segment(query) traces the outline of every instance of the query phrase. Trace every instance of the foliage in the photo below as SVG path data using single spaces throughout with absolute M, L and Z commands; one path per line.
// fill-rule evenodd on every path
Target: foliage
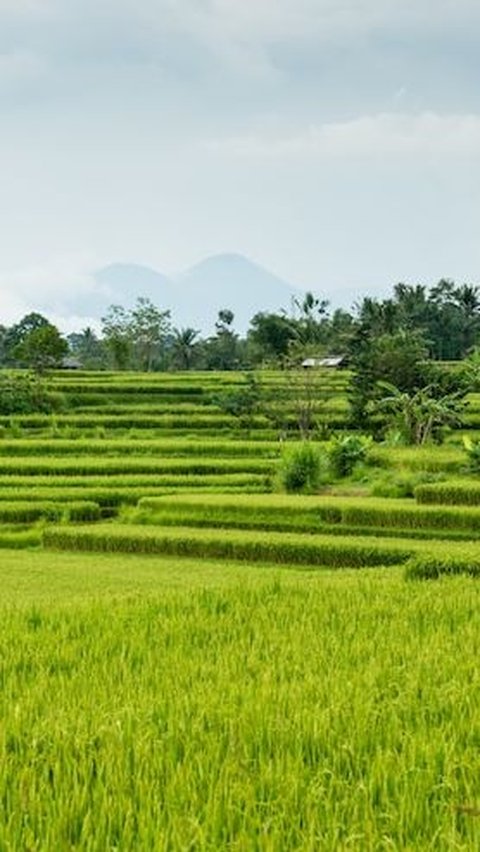
M 289 428 L 289 413 L 293 414 L 295 425 L 303 441 L 309 440 L 315 433 L 323 438 L 324 423 L 323 410 L 326 406 L 326 399 L 324 387 L 326 379 L 325 372 L 317 368 L 308 369 L 301 366 L 303 360 L 311 354 L 309 349 L 295 343 L 290 346 L 288 356 L 284 362 L 284 368 L 282 372 L 283 382 L 283 391 L 289 402 L 288 411 L 284 408 L 279 410 L 275 400 L 277 394 L 274 389 L 272 403 L 266 407 L 266 413 L 279 430 L 284 435 Z
M 357 340 L 355 351 L 351 360 L 351 365 L 354 372 L 351 381 L 349 391 L 353 425 L 358 428 L 374 428 L 374 421 L 371 416 L 373 403 L 383 396 L 380 382 L 393 384 L 403 393 L 411 393 L 427 384 L 425 373 L 426 346 L 421 334 L 402 331 L 394 334 L 386 333 L 376 338 L 362 337 Z
M 80 332 L 71 334 L 67 337 L 70 352 L 72 356 L 78 359 L 81 365 L 82 369 L 91 370 L 100 370 L 105 368 L 107 364 L 107 353 L 104 341 L 99 339 L 94 329 L 87 327 Z
M 161 311 L 148 298 L 139 297 L 135 306 L 130 312 L 129 329 L 133 342 L 133 347 L 138 368 L 143 371 L 148 372 L 155 368 L 165 366 L 163 359 L 163 349 L 170 327 L 170 310 Z
M 124 370 L 131 368 L 148 372 L 164 365 L 166 340 L 170 329 L 170 311 L 160 311 L 148 298 L 139 297 L 133 309 L 127 311 L 123 306 L 112 305 L 102 319 L 102 331 L 106 346 L 110 354 L 114 368 Z
M 55 326 L 48 324 L 32 330 L 25 335 L 21 342 L 14 347 L 13 352 L 14 357 L 22 364 L 40 373 L 61 365 L 63 358 L 68 354 L 68 344 Z
M 465 357 L 476 342 L 480 332 L 480 292 L 478 287 L 465 284 L 457 287 L 451 280 L 443 279 L 429 290 L 420 285 L 397 284 L 394 289 L 393 296 L 382 301 L 366 296 L 359 307 L 357 322 L 357 330 L 360 336 L 373 338 L 385 335 L 396 335 L 401 331 L 412 330 L 422 335 L 427 347 L 429 357 L 442 360 L 457 360 Z
M 48 413 L 58 410 L 64 405 L 64 399 L 61 394 L 49 391 L 43 381 L 31 374 L 21 374 L 6 372 L 0 372 L 0 415 L 24 414 L 41 412 Z
M 236 333 L 233 329 L 234 315 L 232 311 L 228 309 L 223 309 L 218 312 L 218 317 L 215 324 L 216 332 L 215 336 L 209 338 L 206 342 L 204 348 L 204 352 L 207 370 L 233 370 L 238 368 L 240 364 L 240 354 L 239 339 Z
M 174 328 L 171 345 L 171 366 L 177 369 L 184 370 L 189 370 L 194 366 L 197 355 L 200 348 L 199 337 L 200 332 L 190 327 L 180 329 Z
M 248 335 L 248 342 L 253 351 L 255 360 L 260 363 L 264 361 L 278 363 L 287 356 L 291 344 L 296 338 L 295 324 L 292 319 L 282 314 L 259 312 L 252 318 Z
M 447 394 L 439 397 L 435 396 L 435 388 L 431 384 L 415 391 L 400 391 L 395 385 L 384 382 L 378 382 L 378 388 L 386 394 L 380 399 L 370 402 L 368 406 L 369 413 L 382 416 L 388 430 L 396 430 L 404 443 L 421 445 L 427 443 L 433 439 L 439 440 L 442 436 L 442 430 L 448 426 L 459 426 L 464 405 L 462 392 Z
M 102 319 L 102 334 L 105 345 L 110 355 L 112 365 L 114 369 L 125 370 L 131 365 L 132 350 L 133 346 L 131 331 L 130 318 L 128 313 L 123 306 L 117 305 L 111 305 L 108 309 L 106 314 Z
M 279 470 L 279 480 L 285 491 L 307 493 L 316 491 L 320 485 L 325 466 L 325 460 L 318 448 L 310 442 L 304 441 L 298 444 L 286 445 L 283 450 Z
M 17 352 L 18 348 L 32 332 L 51 326 L 51 322 L 38 312 L 31 312 L 24 316 L 19 322 L 4 330 L 2 337 L 2 346 L 4 363 L 8 365 L 13 365 L 18 361 Z
M 328 453 L 329 466 L 334 477 L 339 478 L 347 477 L 351 475 L 356 465 L 366 460 L 371 441 L 360 435 L 351 434 L 353 435 L 340 436 L 333 439 L 330 443 Z

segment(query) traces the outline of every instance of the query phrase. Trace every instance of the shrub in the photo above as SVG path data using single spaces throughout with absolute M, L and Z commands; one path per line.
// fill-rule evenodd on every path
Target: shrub
M 17 374 L 5 372 L 0 374 L 0 415 L 40 413 L 49 413 L 62 407 L 65 401 L 61 394 L 48 391 L 43 382 L 30 374 Z
M 321 483 L 325 465 L 324 458 L 318 448 L 307 440 L 299 444 L 285 447 L 281 458 L 279 475 L 281 485 L 288 493 L 306 493 L 315 491 Z
M 336 438 L 331 442 L 328 455 L 331 472 L 337 478 L 342 478 L 351 475 L 357 463 L 365 461 L 371 441 L 358 435 L 353 434 Z

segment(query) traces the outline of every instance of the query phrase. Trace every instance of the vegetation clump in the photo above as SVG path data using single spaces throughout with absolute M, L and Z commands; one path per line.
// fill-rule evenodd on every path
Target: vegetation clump
M 288 493 L 313 493 L 318 489 L 322 481 L 322 476 L 326 468 L 326 456 L 314 444 L 308 441 L 290 445 L 286 445 L 282 453 L 279 472 L 280 483 Z
M 358 464 L 364 462 L 367 458 L 369 448 L 371 444 L 371 440 L 355 434 L 337 437 L 331 440 L 328 452 L 328 457 L 331 473 L 336 478 L 342 478 L 350 476 Z
M 7 415 L 38 413 L 50 413 L 60 410 L 65 404 L 64 398 L 60 393 L 49 390 L 44 382 L 36 376 L 30 373 L 0 372 L 0 415 Z

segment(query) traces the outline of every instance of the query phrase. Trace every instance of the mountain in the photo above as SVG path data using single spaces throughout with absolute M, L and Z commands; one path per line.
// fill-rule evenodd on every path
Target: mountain
M 279 310 L 283 308 L 289 311 L 292 297 L 300 295 L 299 291 L 261 266 L 240 255 L 234 254 L 221 254 L 206 259 L 175 278 L 178 311 L 189 325 L 213 328 L 219 310 L 226 308 L 232 310 L 235 315 L 235 329 L 243 332 L 246 330 L 253 315 L 260 311 Z
M 96 272 L 94 276 L 99 292 L 105 300 L 105 308 L 114 303 L 130 307 L 140 295 L 150 298 L 158 307 L 171 310 L 173 324 L 178 327 L 191 326 L 205 333 L 212 333 L 219 310 L 226 308 L 232 310 L 235 316 L 234 328 L 244 334 L 253 315 L 260 311 L 289 310 L 293 298 L 303 295 L 298 289 L 254 262 L 239 254 L 220 254 L 205 259 L 184 272 L 169 278 L 152 268 L 135 264 L 114 263 Z
M 172 284 L 168 277 L 148 266 L 129 263 L 113 263 L 93 273 L 93 276 L 99 291 L 109 300 L 107 306 L 113 303 L 131 306 L 139 296 L 145 296 L 156 302 L 172 299 Z

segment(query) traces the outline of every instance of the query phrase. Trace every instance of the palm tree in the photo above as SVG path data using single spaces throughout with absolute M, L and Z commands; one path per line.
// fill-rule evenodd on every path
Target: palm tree
M 174 361 L 179 368 L 187 370 L 191 368 L 194 358 L 199 331 L 189 327 L 180 329 L 174 328 L 173 333 L 172 352 Z

